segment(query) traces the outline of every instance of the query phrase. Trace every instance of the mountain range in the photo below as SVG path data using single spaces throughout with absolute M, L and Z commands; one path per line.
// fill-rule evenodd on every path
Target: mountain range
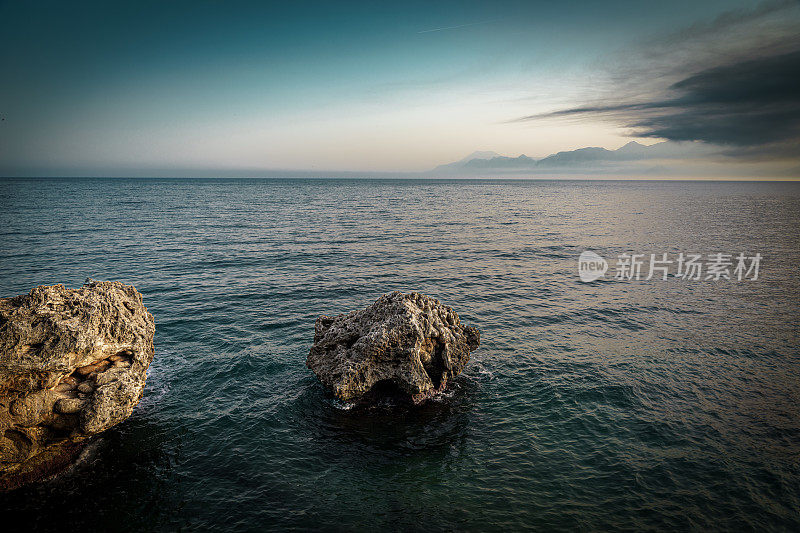
M 600 147 L 588 147 L 555 153 L 539 159 L 529 157 L 523 154 L 516 157 L 505 156 L 489 151 L 477 151 L 458 161 L 438 166 L 430 172 L 435 175 L 469 175 L 537 173 L 551 171 L 584 173 L 607 172 L 627 173 L 654 170 L 653 165 L 659 161 L 691 160 L 709 153 L 707 148 L 697 143 L 682 143 L 666 141 L 647 146 L 634 140 L 615 150 L 610 150 Z

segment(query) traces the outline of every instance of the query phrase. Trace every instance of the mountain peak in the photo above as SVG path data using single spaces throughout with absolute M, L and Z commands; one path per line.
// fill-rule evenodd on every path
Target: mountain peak
M 499 157 L 501 155 L 493 151 L 475 151 L 458 161 L 461 162 L 467 162 L 474 159 L 485 160 L 491 159 L 495 157 Z
M 616 152 L 639 152 L 643 150 L 647 150 L 648 146 L 640 143 L 636 141 L 630 141 L 623 146 L 613 151 Z

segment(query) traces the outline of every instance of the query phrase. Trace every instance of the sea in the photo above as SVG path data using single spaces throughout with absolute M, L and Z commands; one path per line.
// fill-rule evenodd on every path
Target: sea
M 0 179 L 0 297 L 22 294 L 41 284 L 80 287 L 87 278 L 134 284 L 156 321 L 155 352 L 143 398 L 133 415 L 95 440 L 69 470 L 44 482 L 0 496 L 1 530 L 50 531 L 470 531 L 741 530 L 798 531 L 800 525 L 800 182 L 309 179 L 64 179 Z M 305 365 L 317 317 L 355 311 L 394 290 L 423 292 L 440 300 L 481 331 L 481 346 L 448 391 L 420 407 L 353 408 L 332 399 Z M 578 259 L 589 251 L 603 259 L 588 265 Z M 579 270 L 591 267 L 597 279 L 583 282 Z

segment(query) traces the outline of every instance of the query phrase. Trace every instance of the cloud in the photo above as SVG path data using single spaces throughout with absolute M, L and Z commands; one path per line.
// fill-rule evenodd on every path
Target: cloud
M 743 8 L 727 11 L 722 13 L 709 23 L 698 22 L 669 36 L 667 40 L 679 41 L 700 37 L 705 37 L 711 34 L 725 31 L 734 26 L 750 23 L 777 12 L 792 8 L 797 6 L 799 0 L 767 0 L 750 9 Z
M 659 111 L 650 116 L 644 116 L 629 125 L 645 136 L 677 140 L 699 140 L 716 144 L 743 146 L 755 146 L 786 142 L 800 137 L 800 51 L 741 62 L 705 70 L 672 85 L 669 89 L 683 94 L 677 98 L 651 104 L 652 109 Z
M 721 15 L 710 24 L 694 26 L 679 33 L 685 37 L 696 36 L 702 43 L 715 42 L 714 53 L 707 54 L 707 46 L 689 60 L 684 59 L 685 43 L 681 44 L 681 57 L 671 65 L 659 61 L 648 71 L 640 71 L 641 65 L 632 66 L 628 76 L 614 76 L 618 90 L 597 101 L 548 113 L 521 117 L 511 122 L 530 121 L 555 117 L 600 117 L 631 129 L 631 135 L 678 141 L 699 141 L 728 147 L 726 154 L 753 157 L 761 153 L 776 156 L 800 157 L 800 40 L 800 22 L 779 11 L 798 6 L 797 2 L 764 2 L 750 12 L 736 11 Z M 793 26 L 796 32 L 787 40 L 786 28 Z M 630 90 L 631 86 L 641 88 L 645 96 Z M 741 35 L 736 42 L 730 41 L 731 33 Z M 697 67 L 697 57 L 703 57 L 704 66 Z M 773 24 L 763 18 L 770 15 L 776 16 Z M 677 77 L 673 74 L 683 66 L 683 74 Z

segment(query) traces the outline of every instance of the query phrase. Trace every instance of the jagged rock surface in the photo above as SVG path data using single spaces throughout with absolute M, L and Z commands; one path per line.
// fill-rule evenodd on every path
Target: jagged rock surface
M 61 285 L 35 287 L 26 295 L 0 299 L 0 490 L 13 488 L 66 465 L 87 438 L 103 431 L 129 417 L 142 396 L 147 370 L 153 358 L 154 319 L 143 304 L 141 294 L 133 287 L 117 282 L 98 282 L 90 280 L 80 289 L 69 289 Z
M 424 294 L 394 292 L 382 296 L 373 304 L 365 309 L 335 316 L 321 316 L 316 320 L 314 342 L 307 359 L 307 365 L 327 388 L 339 399 L 346 402 L 369 399 L 378 390 L 399 391 L 418 403 L 446 386 L 448 380 L 460 373 L 468 361 L 470 352 L 479 346 L 480 334 L 476 328 L 461 324 L 459 317 L 451 308 Z

